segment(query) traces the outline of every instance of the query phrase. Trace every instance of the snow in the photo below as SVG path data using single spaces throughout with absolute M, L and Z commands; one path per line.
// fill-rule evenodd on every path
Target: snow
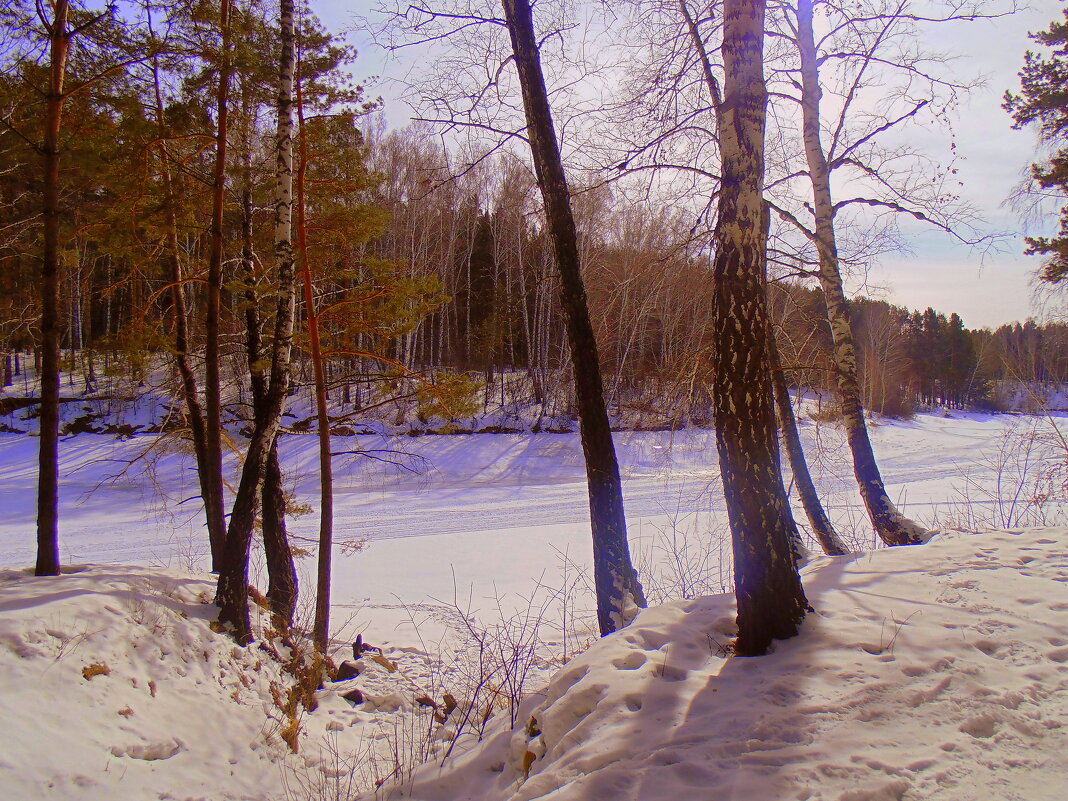
M 629 628 L 601 641 L 565 666 L 531 704 L 516 732 L 500 727 L 482 745 L 444 768 L 425 766 L 404 796 L 425 801 L 607 799 L 665 801 L 688 798 L 896 801 L 903 799 L 1064 799 L 1068 782 L 1068 530 L 1032 529 L 979 535 L 941 535 L 927 545 L 842 557 L 817 557 L 803 575 L 813 607 L 799 638 L 778 643 L 773 654 L 760 658 L 729 658 L 723 652 L 733 633 L 733 604 L 729 595 L 674 602 L 643 612 Z M 524 757 L 534 756 L 524 780 Z
M 361 676 L 319 692 L 320 709 L 301 716 L 300 755 L 289 754 L 271 684 L 288 687 L 293 680 L 267 652 L 240 649 L 211 629 L 213 580 L 203 573 L 205 545 L 191 456 L 172 440 L 81 434 L 61 441 L 61 550 L 68 575 L 33 579 L 36 437 L 0 433 L 0 702 L 10 718 L 0 730 L 0 798 L 297 800 L 354 796 L 389 774 L 379 795 L 435 800 L 708 797 L 712 787 L 725 799 L 1061 799 L 1068 790 L 1065 732 L 1068 679 L 1068 535 L 1064 502 L 1025 503 L 1051 474 L 1044 431 L 1068 420 L 955 413 L 873 425 L 872 439 L 892 497 L 903 514 L 944 532 L 922 547 L 873 551 L 840 430 L 802 418 L 801 430 L 817 485 L 837 526 L 862 554 L 841 558 L 813 557 L 804 575 L 813 608 L 801 635 L 760 660 L 723 658 L 732 634 L 729 552 L 712 435 L 704 430 L 616 433 L 633 551 L 652 603 L 685 596 L 643 612 L 621 633 L 596 643 L 591 615 L 588 511 L 579 438 L 574 434 L 336 437 L 336 458 L 338 540 L 357 546 L 335 554 L 333 632 L 339 651 L 360 632 L 396 670 L 364 656 Z M 288 435 L 279 445 L 295 499 L 314 511 L 289 522 L 303 547 L 316 535 L 316 440 Z M 414 700 L 424 695 L 439 703 L 449 691 L 461 706 L 443 725 Z M 339 695 L 355 686 L 367 700 L 354 708 Z M 1014 511 L 996 501 L 1008 491 L 1024 501 Z M 303 587 L 311 587 L 312 559 L 300 563 Z M 420 755 L 435 761 L 409 781 Z M 488 704 L 498 710 L 482 730 L 481 710 Z M 110 671 L 85 679 L 83 671 L 99 663 Z M 501 668 L 511 658 L 522 675 Z
M 436 759 L 384 795 L 432 801 L 614 798 L 654 801 L 696 797 L 865 801 L 928 799 L 1062 799 L 1068 783 L 1068 529 L 1043 528 L 970 535 L 940 535 L 926 545 L 841 557 L 816 557 L 803 575 L 813 607 L 798 638 L 776 644 L 775 652 L 763 658 L 729 658 L 726 650 L 733 632 L 733 600 L 722 595 L 668 603 L 642 612 L 633 624 L 574 658 L 519 709 L 514 731 L 502 710 L 491 720 L 481 744 L 473 738 L 440 768 L 441 749 L 456 728 L 438 726 Z M 270 684 L 285 682 L 279 664 L 257 648 L 242 649 L 209 628 L 211 580 L 153 568 L 87 566 L 58 578 L 34 578 L 22 569 L 0 572 L 0 673 L 6 719 L 0 734 L 0 788 L 16 799 L 315 799 L 321 787 L 346 787 L 351 773 L 366 770 L 366 739 L 383 738 L 382 718 L 409 708 L 425 688 L 364 658 L 358 684 L 393 689 L 352 710 L 333 686 L 319 693 L 320 709 L 303 716 L 302 756 L 291 755 L 279 738 L 280 712 L 271 702 Z

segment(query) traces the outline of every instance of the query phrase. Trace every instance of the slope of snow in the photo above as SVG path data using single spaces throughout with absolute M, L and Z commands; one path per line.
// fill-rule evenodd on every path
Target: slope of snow
M 628 628 L 600 642 L 562 668 L 543 693 L 529 702 L 517 732 L 499 729 L 476 748 L 443 767 L 425 766 L 403 796 L 427 801 L 580 800 L 658 801 L 703 798 L 773 801 L 847 801 L 992 800 L 1060 801 L 1068 795 L 1068 530 L 1032 529 L 976 535 L 942 535 L 927 545 L 838 558 L 821 557 L 805 570 L 805 586 L 813 608 L 800 637 L 778 644 L 770 656 L 748 659 L 726 657 L 724 649 L 733 634 L 733 604 L 727 595 L 649 608 Z
M 71 801 L 271 801 L 285 798 L 283 786 L 302 787 L 313 776 L 319 784 L 339 771 L 339 761 L 361 754 L 360 781 L 381 767 L 367 764 L 368 744 L 410 708 L 418 689 L 374 664 L 366 665 L 360 680 L 367 701 L 355 707 L 339 696 L 351 686 L 331 685 L 317 694 L 319 706 L 312 714 L 297 707 L 299 754 L 294 755 L 282 737 L 288 718 L 281 708 L 295 682 L 279 662 L 289 651 L 275 642 L 273 654 L 257 643 L 248 648 L 237 647 L 229 637 L 212 631 L 214 580 L 173 571 L 119 566 L 81 566 L 59 577 L 36 578 L 24 570 L 0 570 L 0 702 L 5 722 L 0 728 L 0 798 L 12 801 L 67 799 Z
M 292 755 L 280 736 L 284 718 L 273 697 L 293 683 L 276 660 L 257 646 L 244 650 L 210 629 L 212 580 L 159 569 L 91 565 L 56 578 L 34 578 L 24 570 L 0 570 L 0 701 L 7 717 L 0 731 L 0 796 L 25 801 L 48 799 L 311 801 L 389 774 L 390 763 L 369 761 L 371 750 L 405 742 L 438 756 L 407 782 L 412 755 L 378 797 L 410 797 L 422 801 L 571 800 L 677 801 L 681 798 L 841 801 L 1061 800 L 1068 791 L 1068 530 L 1047 528 L 936 537 L 929 545 L 835 558 L 819 557 L 805 571 L 805 587 L 814 609 L 798 638 L 777 644 L 772 655 L 751 660 L 726 656 L 733 631 L 733 606 L 729 595 L 674 602 L 644 611 L 634 624 L 573 659 L 522 705 L 514 732 L 499 711 L 479 744 L 469 732 L 458 744 L 459 756 L 439 767 L 453 725 L 437 727 L 415 708 L 418 695 L 454 689 L 448 677 L 430 676 L 423 655 L 389 651 L 400 671 L 374 670 L 372 660 L 351 684 L 362 688 L 368 701 L 354 708 L 338 696 L 348 685 L 321 690 L 319 710 L 301 716 L 300 755 Z M 416 743 L 429 724 L 431 740 Z

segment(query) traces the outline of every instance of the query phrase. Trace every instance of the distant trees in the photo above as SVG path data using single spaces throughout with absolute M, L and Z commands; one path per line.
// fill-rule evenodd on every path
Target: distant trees
M 0 57 L 0 350 L 3 384 L 10 387 L 31 352 L 41 377 L 41 573 L 58 571 L 55 500 L 60 365 L 91 394 L 118 370 L 170 389 L 180 401 L 166 425 L 193 444 L 224 621 L 248 642 L 248 558 L 259 525 L 267 549 L 268 599 L 281 624 L 292 619 L 296 596 L 283 473 L 275 444 L 291 394 L 314 395 L 315 412 L 292 428 L 318 427 L 322 485 L 316 645 L 329 643 L 331 435 L 336 425 L 391 408 L 397 425 L 456 430 L 476 391 L 483 409 L 535 420 L 533 430 L 566 430 L 577 417 L 588 461 L 600 627 L 606 633 L 624 624 L 643 594 L 630 561 L 610 424 L 662 428 L 715 421 L 737 548 L 743 653 L 757 653 L 795 628 L 806 606 L 793 564 L 799 541 L 779 475 L 771 383 L 799 487 L 805 471 L 789 393 L 810 388 L 837 399 L 853 440 L 864 427 L 863 410 L 904 415 L 917 405 L 994 406 L 1002 383 L 1068 380 L 1068 328 L 1035 323 L 971 332 L 960 317 L 845 297 L 840 266 L 876 251 L 882 239 L 852 249 L 833 224 L 850 207 L 909 214 L 948 228 L 955 194 L 875 169 L 886 162 L 873 140 L 928 108 L 921 97 L 893 115 L 885 108 L 852 128 L 846 115 L 894 22 L 912 20 L 906 4 L 871 3 L 872 15 L 800 1 L 796 8 L 743 3 L 707 8 L 697 3 L 642 2 L 630 8 L 648 37 L 649 92 L 630 74 L 628 105 L 607 103 L 596 118 L 639 127 L 629 142 L 624 126 L 588 153 L 613 156 L 610 164 L 566 174 L 563 163 L 585 114 L 568 120 L 553 88 L 554 71 L 584 76 L 581 60 L 569 61 L 562 9 L 515 1 L 439 15 L 401 3 L 394 15 L 415 39 L 448 33 L 468 48 L 426 96 L 433 120 L 388 133 L 343 70 L 352 53 L 286 0 L 278 27 L 262 0 L 169 6 L 146 0 L 95 16 L 61 0 L 35 8 L 8 0 L 0 17 L 9 47 Z M 764 178 L 765 79 L 774 80 L 778 119 L 770 181 Z M 843 551 L 809 484 L 802 488 L 812 529 L 828 552 Z M 866 176 L 865 194 L 831 197 L 831 173 L 840 169 Z M 772 259 L 787 279 L 767 284 L 767 202 L 774 211 Z M 1010 95 L 1019 123 L 1054 120 Z M 239 482 L 232 488 L 223 473 L 224 447 L 237 457 Z M 480 84 L 450 106 L 453 78 Z M 761 72 L 758 39 L 770 23 L 769 65 Z M 819 37 L 819 13 L 836 14 L 833 35 Z M 1054 73 L 1030 59 L 1035 87 Z M 828 69 L 839 79 L 834 101 L 826 101 Z M 806 290 L 799 281 L 819 276 L 823 291 Z M 899 179 L 916 193 L 894 195 Z
M 1068 193 L 1068 147 L 1063 146 L 1068 129 L 1068 103 L 1065 99 L 1068 88 L 1068 10 L 1064 10 L 1064 21 L 1053 21 L 1047 30 L 1030 34 L 1031 39 L 1041 46 L 1053 50 L 1048 55 L 1029 51 L 1025 54 L 1023 67 L 1020 73 L 1021 93 L 1006 92 L 1004 107 L 1012 115 L 1015 129 L 1038 123 L 1042 139 L 1052 150 L 1049 159 L 1033 164 L 1031 177 L 1040 190 L 1060 200 Z M 1039 274 L 1043 281 L 1060 283 L 1068 279 L 1068 206 L 1062 206 L 1060 213 L 1060 230 L 1054 237 L 1026 237 L 1027 253 L 1045 256 L 1046 260 Z

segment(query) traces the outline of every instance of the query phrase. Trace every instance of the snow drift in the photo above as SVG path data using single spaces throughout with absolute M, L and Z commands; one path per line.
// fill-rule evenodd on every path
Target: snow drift
M 774 654 L 756 659 L 730 658 L 727 653 L 734 623 L 732 599 L 722 595 L 648 609 L 630 627 L 600 642 L 564 667 L 529 707 L 519 731 L 499 731 L 452 764 L 425 767 L 405 796 L 426 801 L 551 800 L 675 801 L 685 799 L 887 801 L 929 799 L 1064 799 L 1068 782 L 1068 531 L 1038 529 L 975 535 L 942 535 L 928 545 L 818 560 L 805 571 L 806 591 L 814 608 L 799 638 L 777 644 Z
M 763 801 L 1062 800 L 1068 787 L 1068 530 L 1032 529 L 977 535 L 940 535 L 928 545 L 816 560 L 805 571 L 805 586 L 814 609 L 798 638 L 777 644 L 774 654 L 753 660 L 730 657 L 734 604 L 725 595 L 649 608 L 631 625 L 564 665 L 545 689 L 525 700 L 515 731 L 500 714 L 481 743 L 463 739 L 442 768 L 439 758 L 416 771 L 414 781 L 384 784 L 376 797 L 445 801 L 756 799 Z M 178 799 L 311 801 L 353 786 L 369 741 L 380 739 L 388 716 L 411 713 L 419 689 L 405 669 L 353 681 L 391 701 L 352 707 L 332 687 L 319 693 L 320 707 L 302 718 L 301 755 L 290 754 L 271 687 L 287 681 L 277 661 L 255 646 L 243 650 L 212 630 L 211 579 L 155 569 L 95 565 L 57 578 L 34 578 L 22 570 L 0 570 L 0 694 L 6 718 L 0 733 L 0 796 L 12 799 Z M 445 751 L 446 726 L 434 733 Z

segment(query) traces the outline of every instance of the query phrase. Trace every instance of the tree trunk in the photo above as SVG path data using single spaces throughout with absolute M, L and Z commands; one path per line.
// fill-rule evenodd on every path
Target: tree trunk
M 873 452 L 866 425 L 857 376 L 857 359 L 847 300 L 843 288 L 836 245 L 829 167 L 820 139 L 820 90 L 817 57 L 813 29 L 813 0 L 799 0 L 797 11 L 799 48 L 801 57 L 803 136 L 813 195 L 820 282 L 826 301 L 827 317 L 833 338 L 833 353 L 839 400 L 854 464 L 854 471 L 866 509 L 878 536 L 888 545 L 921 544 L 925 539 L 925 529 L 901 515 L 888 496 Z
M 773 640 L 795 636 L 808 608 L 789 541 L 797 534 L 780 474 L 770 372 L 771 358 L 765 288 L 766 238 L 763 217 L 764 132 L 767 96 L 763 73 L 764 1 L 726 0 L 724 7 L 724 101 L 717 122 L 722 158 L 721 185 L 714 239 L 716 250 L 713 272 L 715 282 L 713 411 L 721 474 L 732 536 L 738 616 L 737 655 L 764 655 Z
M 830 555 L 842 555 L 850 552 L 838 535 L 820 501 L 813 482 L 802 446 L 792 406 L 785 374 L 780 362 L 777 345 L 772 332 L 769 336 L 769 346 L 771 350 L 773 387 L 783 441 L 791 468 L 792 475 L 813 533 L 825 552 Z
M 171 300 L 174 319 L 174 356 L 181 383 L 187 419 L 193 444 L 202 499 L 204 503 L 213 571 L 218 571 L 222 561 L 225 532 L 213 511 L 222 502 L 215 497 L 216 487 L 211 480 L 204 413 L 200 400 L 196 376 L 189 359 L 188 311 L 186 306 L 184 280 L 179 247 L 177 218 L 175 207 L 176 200 L 169 156 L 166 147 L 167 132 L 164 114 L 164 107 L 159 75 L 158 58 L 153 58 L 153 81 L 155 100 L 155 114 L 160 136 L 160 168 L 164 192 L 167 244 L 167 260 L 170 266 Z M 92 362 L 90 357 L 90 375 L 92 371 Z
M 294 560 L 286 526 L 286 503 L 283 475 L 275 443 L 269 452 L 260 493 L 260 508 L 268 581 L 267 598 L 270 604 L 276 628 L 285 631 L 292 625 L 297 600 L 298 584 Z M 251 155 L 253 126 L 250 81 L 245 81 L 242 87 L 242 110 L 244 119 L 241 210 L 242 236 L 242 270 L 245 282 L 246 353 L 253 404 L 253 419 L 262 423 L 267 413 L 267 382 L 262 360 L 262 324 L 259 316 L 253 246 L 252 160 Z
M 261 491 L 261 513 L 268 582 L 267 596 L 277 628 L 288 629 L 293 622 L 298 594 L 298 579 L 293 555 L 285 523 L 286 505 L 282 471 L 276 443 L 269 453 Z
M 293 0 L 280 0 L 280 29 L 281 51 L 279 62 L 278 122 L 276 138 L 275 247 L 278 275 L 275 318 L 270 377 L 265 396 L 262 416 L 257 415 L 233 506 L 227 535 L 225 564 L 219 579 L 217 602 L 220 607 L 220 622 L 232 626 L 235 638 L 240 644 L 251 642 L 251 623 L 247 601 L 249 552 L 257 502 L 263 483 L 269 457 L 273 449 L 289 386 L 294 318 L 294 253 L 292 244 L 293 166 L 292 140 L 293 134 L 293 77 L 295 57 Z
M 59 289 L 59 227 L 60 135 L 65 98 L 64 89 L 65 72 L 71 37 L 68 27 L 69 0 L 56 0 L 53 19 L 49 29 L 50 77 L 46 105 L 43 149 L 43 249 L 41 273 L 41 308 L 40 425 L 36 576 L 57 576 L 60 572 L 58 537 L 58 457 L 60 362 L 58 319 Z
M 628 624 L 639 607 L 645 607 L 644 594 L 630 559 L 620 475 L 605 405 L 598 353 L 581 275 L 576 227 L 570 203 L 569 191 L 557 143 L 528 0 L 502 0 L 523 95 L 528 135 L 536 173 L 555 252 L 560 281 L 560 299 L 569 343 L 575 383 L 582 444 L 586 462 L 594 556 L 594 570 L 599 630 L 603 636 Z
M 210 250 L 207 279 L 205 366 L 205 450 L 207 474 L 205 481 L 211 488 L 204 499 L 209 519 L 209 534 L 219 537 L 219 542 L 212 542 L 213 570 L 222 573 L 226 566 L 215 561 L 216 552 L 224 555 L 226 546 L 221 533 L 226 530 L 222 457 L 222 410 L 220 364 L 220 327 L 223 249 L 223 218 L 225 195 L 228 122 L 228 100 L 232 69 L 230 46 L 231 39 L 230 0 L 221 0 L 220 11 L 221 44 L 217 96 L 217 129 L 215 163 L 213 173 L 213 207 L 210 234 Z
M 306 138 L 304 131 L 302 96 L 298 82 L 297 93 L 301 129 L 300 140 L 300 163 L 297 182 L 297 232 L 303 280 L 303 288 L 314 375 L 320 470 L 320 531 L 317 568 L 317 586 L 313 632 L 313 640 L 320 653 L 326 654 L 329 640 L 331 580 L 333 529 L 333 488 L 330 423 L 327 406 L 327 388 L 317 312 L 315 305 L 311 268 L 307 254 L 304 185 L 308 159 Z

